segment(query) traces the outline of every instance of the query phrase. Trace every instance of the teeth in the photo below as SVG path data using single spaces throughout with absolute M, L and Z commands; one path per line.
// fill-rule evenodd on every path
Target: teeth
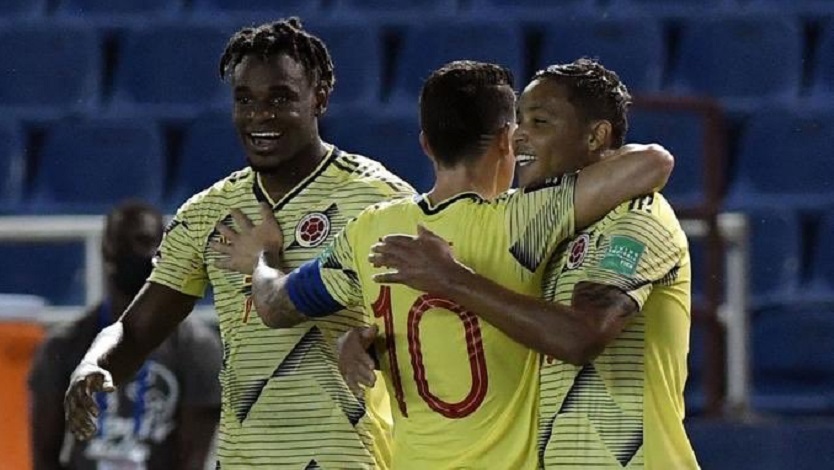
M 532 155 L 526 154 L 518 154 L 520 155 L 516 155 L 516 163 L 520 166 L 525 166 L 529 164 L 530 164 L 536 160 L 536 157 Z
M 279 138 L 282 134 L 283 133 L 277 132 L 256 132 L 252 133 L 249 134 L 252 138 L 275 139 Z

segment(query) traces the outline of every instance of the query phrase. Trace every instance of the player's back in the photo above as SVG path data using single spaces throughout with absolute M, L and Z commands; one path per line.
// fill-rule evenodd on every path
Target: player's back
M 433 206 L 424 196 L 382 204 L 363 212 L 348 231 L 348 242 L 352 244 L 365 310 L 373 315 L 385 340 L 378 343 L 378 352 L 389 389 L 395 421 L 394 428 L 393 468 L 505 468 L 520 469 L 536 467 L 535 441 L 539 357 L 535 352 L 510 339 L 498 329 L 450 301 L 399 285 L 378 285 L 372 279 L 373 274 L 384 271 L 373 267 L 366 260 L 371 246 L 385 235 L 397 233 L 414 234 L 419 223 L 450 242 L 456 258 L 482 275 L 526 295 L 540 295 L 542 261 L 561 239 L 573 230 L 573 179 L 568 185 L 547 187 L 541 194 L 519 192 L 490 202 L 468 192 Z M 335 258 L 325 256 L 325 265 Z

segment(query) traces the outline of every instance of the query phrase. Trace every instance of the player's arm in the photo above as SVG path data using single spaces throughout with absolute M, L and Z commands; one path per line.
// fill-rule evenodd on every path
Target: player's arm
M 674 158 L 666 149 L 656 144 L 643 145 L 629 144 L 617 150 L 614 154 L 595 164 L 586 167 L 578 174 L 574 198 L 575 228 L 580 229 L 586 227 L 598 220 L 621 203 L 642 195 L 657 191 L 665 185 L 674 166 Z
M 150 352 L 172 333 L 177 326 L 192 310 L 197 298 L 153 282 L 147 282 L 119 320 L 101 331 L 70 378 L 70 384 L 65 396 L 65 408 L 68 425 L 79 439 L 87 439 L 96 431 L 92 415 L 98 413 L 92 394 L 98 391 L 113 391 L 114 387 L 123 383 L 133 377 Z
M 274 258 L 274 253 L 263 251 L 254 270 L 252 284 L 252 299 L 257 313 L 265 326 L 272 328 L 290 328 L 311 318 L 301 312 L 290 297 L 288 280 L 292 277 L 276 267 L 278 263 L 274 262 L 270 263 L 267 259 Z M 310 271 L 317 270 L 316 261 L 311 261 L 300 267 L 298 276 L 311 276 Z M 295 285 L 299 289 L 305 289 L 304 285 Z M 303 284 L 303 281 L 295 281 L 296 284 Z M 325 315 L 333 312 L 321 312 Z M 311 296 L 318 293 L 310 292 Z

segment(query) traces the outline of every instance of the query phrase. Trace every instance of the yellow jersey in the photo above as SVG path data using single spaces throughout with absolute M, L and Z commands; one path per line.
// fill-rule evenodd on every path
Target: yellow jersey
M 413 189 L 375 161 L 330 147 L 328 153 L 315 170 L 280 201 L 272 201 L 262 186 L 259 175 L 249 168 L 238 171 L 188 200 L 179 210 L 166 230 L 150 280 L 192 296 L 202 296 L 209 284 L 213 291 L 224 350 L 220 381 L 222 385 L 222 410 L 218 442 L 218 460 L 223 469 L 387 468 L 386 445 L 388 432 L 373 411 L 352 395 L 340 376 L 332 346 L 337 338 L 352 327 L 366 324 L 362 311 L 343 311 L 331 318 L 308 322 L 288 330 L 275 330 L 264 326 L 251 304 L 251 276 L 217 268 L 214 263 L 222 254 L 211 249 L 208 243 L 222 239 L 215 227 L 217 223 L 233 226 L 230 210 L 237 207 L 256 223 L 260 221 L 259 203 L 269 202 L 282 229 L 285 242 L 285 261 L 293 267 L 316 257 L 333 237 L 364 208 L 380 201 L 413 194 Z M 368 406 L 376 400 L 370 396 Z
M 615 286 L 634 299 L 641 309 L 629 322 L 622 333 L 592 362 L 580 367 L 545 357 L 541 371 L 539 452 L 545 469 L 697 469 L 698 465 L 683 425 L 684 411 L 683 391 L 687 373 L 686 358 L 689 347 L 691 274 L 687 239 L 670 205 L 659 193 L 634 199 L 619 206 L 600 221 L 578 233 L 570 242 L 563 245 L 548 265 L 544 288 L 545 299 L 570 305 L 575 285 L 582 281 Z
M 343 307 L 361 307 L 379 327 L 378 355 L 389 392 L 394 419 L 393 460 L 394 469 L 533 469 L 537 467 L 536 436 L 539 354 L 520 344 L 464 308 L 444 299 L 400 285 L 379 285 L 371 277 L 385 270 L 375 268 L 367 261 L 371 246 L 388 234 L 415 234 L 420 223 L 450 242 L 456 258 L 479 273 L 518 292 L 539 297 L 545 263 L 560 242 L 574 231 L 574 199 L 575 174 L 547 181 L 540 186 L 509 193 L 490 202 L 468 192 L 433 205 L 423 196 L 375 205 L 353 220 L 317 260 L 291 273 L 286 285 L 293 304 L 304 314 L 316 317 Z

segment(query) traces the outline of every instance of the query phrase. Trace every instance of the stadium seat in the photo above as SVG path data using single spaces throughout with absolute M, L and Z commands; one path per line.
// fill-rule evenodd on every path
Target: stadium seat
M 327 115 L 322 123 L 322 133 L 325 139 L 345 151 L 358 153 L 381 162 L 390 170 L 413 185 L 419 191 L 427 191 L 433 186 L 434 172 L 428 157 L 424 155 L 419 143 L 419 125 L 415 109 L 410 113 L 384 114 L 376 115 L 365 109 L 350 110 L 344 109 L 337 113 Z
M 676 92 L 721 97 L 728 106 L 744 110 L 753 107 L 766 100 L 782 99 L 787 101 L 797 98 L 802 68 L 802 32 L 798 21 L 791 17 L 766 17 L 748 16 L 743 17 L 697 19 L 687 20 L 682 27 L 677 62 L 672 71 L 671 88 Z M 771 53 L 751 53 L 751 51 L 774 51 Z
M 9 20 L 14 20 L 33 17 L 43 13 L 46 5 L 46 0 L 5 0 L 0 3 L 0 21 Z
M 382 41 L 380 32 L 375 26 L 365 26 L 360 28 L 355 25 L 341 24 L 333 24 L 311 27 L 311 31 L 322 39 L 327 46 L 333 60 L 336 85 L 330 99 L 330 106 L 334 107 L 342 105 L 374 104 L 379 102 L 382 85 Z
M 825 299 L 834 300 L 834 210 L 829 210 L 822 218 L 815 242 L 812 248 L 811 275 L 810 291 L 815 294 Z
M 215 26 L 175 24 L 133 29 L 126 35 L 115 74 L 115 88 L 112 104 L 115 114 L 128 114 L 132 112 L 148 112 L 192 115 L 211 107 L 227 109 L 230 93 L 226 84 L 219 79 L 218 63 L 229 36 L 223 27 Z
M 753 380 L 753 404 L 756 410 L 777 413 L 814 415 L 834 412 L 834 363 L 831 359 L 834 355 L 834 308 L 830 305 L 815 305 L 811 304 L 774 307 L 757 313 L 752 322 Z
M 192 7 L 194 16 L 199 18 L 216 19 L 218 15 L 237 19 L 256 24 L 269 21 L 273 21 L 283 17 L 298 16 L 305 20 L 322 14 L 322 0 L 319 0 L 193 0 Z
M 101 52 L 97 35 L 93 30 L 52 24 L 18 26 L 10 25 L 0 27 L 0 55 L 3 59 L 3 65 L 0 71 L 0 115 L 16 114 L 27 117 L 31 116 L 40 118 L 91 110 L 97 102 Z
M 84 243 L 40 243 L 34 244 L 2 242 L 0 246 L 0 256 L 8 267 L 0 278 L 0 293 L 29 294 L 46 298 L 51 304 L 68 305 L 83 305 L 85 300 L 84 273 Z
M 446 20 L 427 23 L 419 23 L 408 26 L 403 32 L 402 45 L 395 68 L 394 84 L 390 100 L 392 104 L 403 106 L 405 110 L 413 112 L 423 82 L 434 70 L 451 61 L 463 58 L 498 63 L 511 69 L 518 83 L 526 79 L 527 75 L 524 66 L 524 41 L 522 31 L 516 24 L 470 21 L 450 22 Z
M 122 200 L 128 198 L 138 198 L 153 204 L 160 202 L 164 178 L 165 166 L 161 139 L 156 125 L 146 120 L 91 120 L 58 123 L 47 132 L 38 160 L 39 164 L 35 182 L 35 193 L 32 203 L 32 209 L 43 212 L 85 212 L 104 213 Z
M 556 2 L 544 2 L 537 0 L 471 0 L 467 12 L 474 17 L 479 17 L 496 20 L 506 20 L 508 16 L 520 20 L 540 20 L 544 18 L 557 18 L 572 15 L 593 12 L 597 7 L 595 0 L 563 0 Z
M 814 62 L 814 73 L 812 83 L 812 96 L 821 102 L 825 102 L 830 105 L 832 98 L 834 98 L 834 24 L 830 24 L 823 31 L 821 35 Z
M 25 158 L 23 137 L 17 124 L 10 121 L 0 120 L 0 214 L 12 212 L 16 210 L 21 201 L 23 193 L 24 173 L 26 163 Z
M 658 22 L 645 19 L 624 20 L 549 22 L 544 32 L 541 54 L 537 61 L 537 69 L 551 64 L 569 62 L 581 57 L 597 58 L 606 67 L 617 72 L 626 85 L 633 91 L 655 91 L 660 88 L 665 52 L 662 28 Z
M 834 134 L 834 114 L 830 111 L 773 108 L 763 109 L 751 118 L 743 132 L 740 143 L 735 177 L 727 201 L 728 207 L 741 209 L 763 205 L 788 205 L 796 207 L 812 207 L 834 201 L 834 181 L 830 176 L 831 148 L 831 138 Z
M 767 305 L 790 299 L 797 295 L 800 282 L 803 247 L 802 222 L 800 217 L 796 212 L 776 206 L 771 208 L 762 208 L 748 212 L 751 245 L 749 261 L 750 269 L 750 280 L 749 287 L 753 306 Z
M 609 0 L 607 12 L 613 15 L 633 16 L 642 18 L 656 16 L 686 17 L 707 12 L 721 12 L 732 7 L 737 7 L 733 0 L 678 0 L 674 1 L 662 0 Z
M 170 18 L 180 10 L 183 0 L 59 0 L 56 15 L 60 18 L 82 20 L 86 22 L 92 21 L 98 24 L 120 24 L 133 21 L 153 21 L 165 18 Z
M 685 109 L 665 109 L 645 108 L 634 106 L 629 113 L 629 126 L 626 142 L 660 142 L 675 156 L 675 169 L 662 194 L 677 208 L 693 207 L 705 201 L 704 160 L 705 144 L 704 140 L 707 129 L 705 119 L 701 114 Z
M 429 15 L 444 16 L 450 16 L 456 13 L 457 7 L 457 0 L 334 0 L 332 11 L 333 16 L 340 19 L 371 19 L 382 18 L 386 19 L 407 18 L 413 15 L 420 15 L 421 19 Z
M 215 182 L 227 176 L 232 172 L 246 166 L 246 162 L 241 144 L 232 123 L 229 113 L 212 113 L 201 116 L 189 124 L 185 132 L 181 156 L 175 176 L 173 190 L 169 199 L 174 209 L 192 195 L 208 187 Z

